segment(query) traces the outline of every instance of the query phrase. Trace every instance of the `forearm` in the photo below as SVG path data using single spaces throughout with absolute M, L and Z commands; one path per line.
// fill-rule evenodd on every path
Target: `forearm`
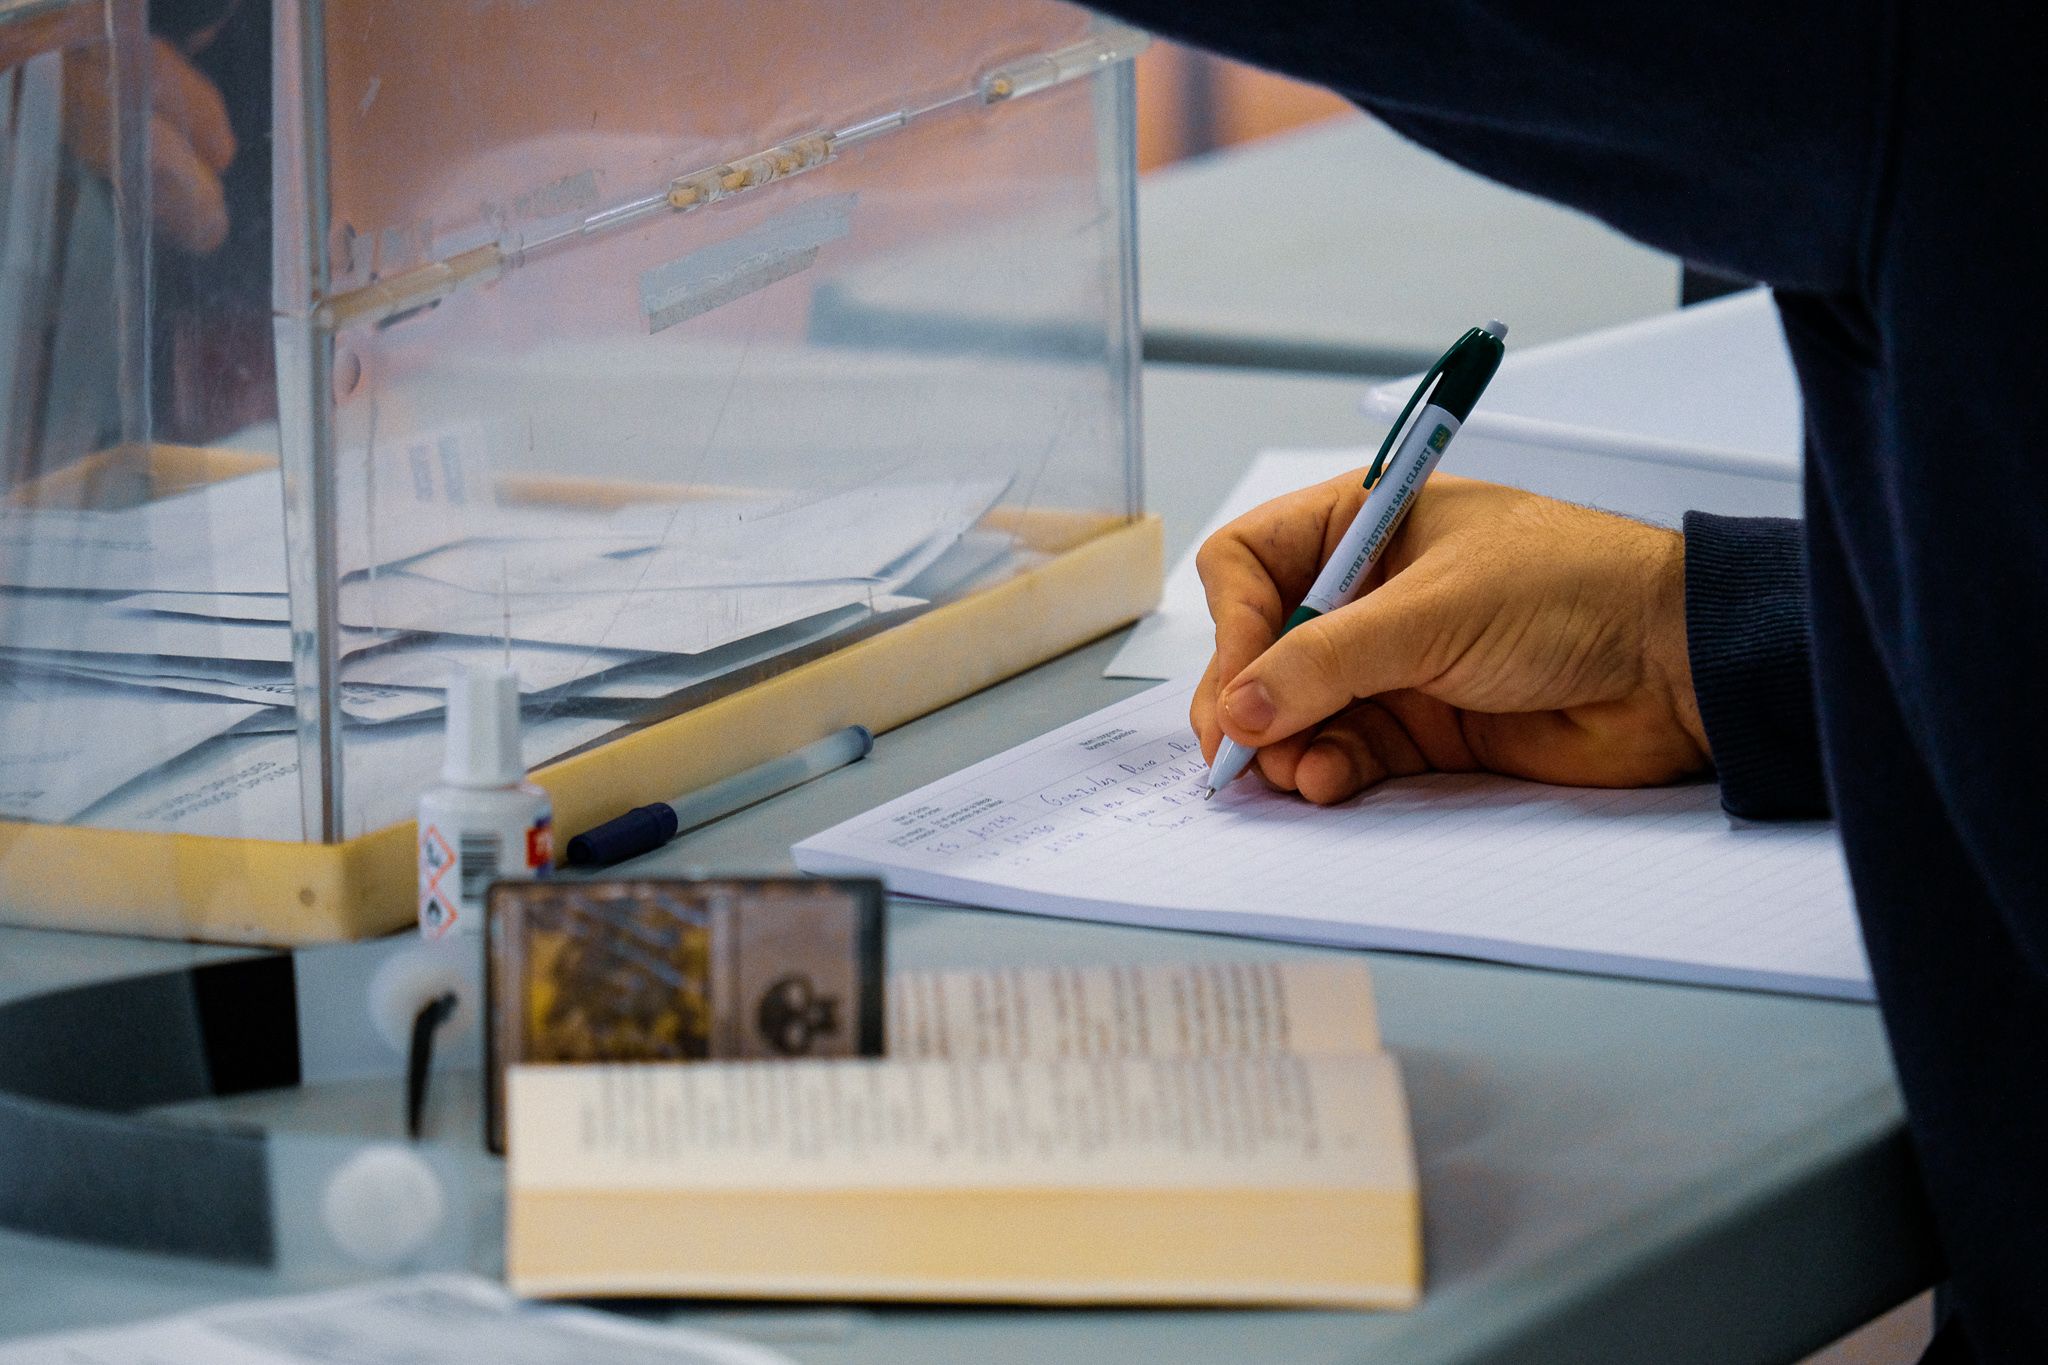
M 1695 512 L 1686 515 L 1685 618 L 1694 693 L 1719 778 L 1724 808 L 1743 818 L 1776 819 L 1825 816 L 1831 809 L 1822 767 L 1811 660 L 1802 527 L 1797 521 L 1773 518 L 1735 518 Z

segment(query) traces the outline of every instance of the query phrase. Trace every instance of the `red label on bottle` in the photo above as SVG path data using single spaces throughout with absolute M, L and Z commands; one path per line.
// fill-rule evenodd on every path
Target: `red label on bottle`
M 526 843 L 527 867 L 537 871 L 545 871 L 551 868 L 553 861 L 551 820 L 544 819 L 528 829 Z

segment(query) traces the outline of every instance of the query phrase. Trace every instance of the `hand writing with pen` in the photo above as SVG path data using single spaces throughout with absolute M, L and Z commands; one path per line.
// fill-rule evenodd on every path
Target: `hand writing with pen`
M 1286 615 L 1307 590 L 1364 499 L 1361 470 L 1271 501 L 1227 526 L 1200 548 L 1198 564 L 1216 631 L 1216 651 L 1195 693 L 1190 720 L 1209 758 L 1225 735 L 1258 748 L 1257 769 L 1270 784 L 1321 804 L 1340 802 L 1386 778 L 1432 771 L 1486 771 L 1566 785 L 1629 787 L 1667 783 L 1707 772 L 1711 761 L 1693 690 L 1685 642 L 1683 540 L 1677 532 L 1495 485 L 1439 474 L 1420 495 L 1356 600 L 1279 637 Z

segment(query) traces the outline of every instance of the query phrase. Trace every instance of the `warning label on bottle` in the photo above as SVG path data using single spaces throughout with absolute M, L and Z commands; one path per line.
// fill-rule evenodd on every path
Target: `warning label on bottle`
M 424 824 L 420 827 L 419 850 L 419 894 L 418 917 L 422 934 L 431 939 L 440 938 L 452 928 L 459 917 L 458 890 L 461 874 L 456 851 L 436 825 Z

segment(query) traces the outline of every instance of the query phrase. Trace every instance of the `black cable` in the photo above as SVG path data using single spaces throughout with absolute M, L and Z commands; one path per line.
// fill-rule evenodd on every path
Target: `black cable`
M 407 1064 L 407 1127 L 410 1138 L 417 1139 L 421 1136 L 423 1114 L 429 1078 L 434 1034 L 453 1014 L 459 999 L 454 992 L 446 992 L 430 1001 L 419 1010 L 412 1027 Z

